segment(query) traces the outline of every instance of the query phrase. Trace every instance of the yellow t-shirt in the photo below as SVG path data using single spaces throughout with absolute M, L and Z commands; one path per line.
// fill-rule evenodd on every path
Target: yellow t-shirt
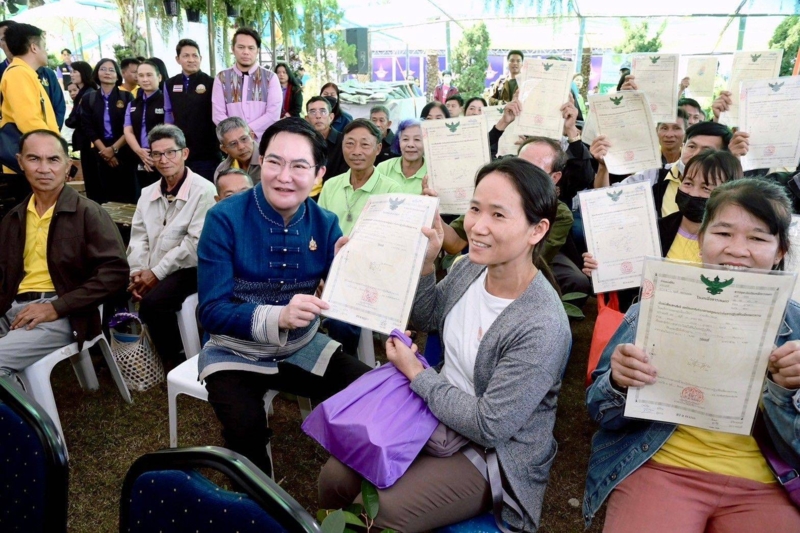
M 683 233 L 679 230 L 665 258 L 669 259 L 685 261 L 696 263 L 700 263 L 700 249 L 696 236 L 691 236 L 687 233 Z
M 35 207 L 35 197 L 32 195 L 27 207 L 26 228 L 26 237 L 23 255 L 25 275 L 16 294 L 31 292 L 54 292 L 55 290 L 49 271 L 47 263 L 47 244 L 50 224 L 53 216 L 54 206 L 51 206 L 40 218 Z
M 753 437 L 706 430 L 688 426 L 678 425 L 676 430 L 652 458 L 657 463 L 700 471 L 744 478 L 764 483 L 771 483 L 775 480 Z M 700 251 L 697 237 L 679 230 L 666 258 L 700 263 Z

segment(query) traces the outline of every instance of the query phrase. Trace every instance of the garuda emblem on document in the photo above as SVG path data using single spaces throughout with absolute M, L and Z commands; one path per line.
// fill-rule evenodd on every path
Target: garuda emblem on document
M 754 63 L 758 61 L 762 54 L 751 54 L 751 58 Z
M 612 201 L 617 202 L 620 197 L 624 191 L 622 190 L 618 190 L 620 191 L 611 191 L 607 192 L 607 195 Z
M 553 64 L 544 63 L 543 66 L 543 67 L 545 71 L 549 71 Z
M 619 106 L 623 99 L 623 96 L 618 96 L 620 97 L 611 97 L 610 100 L 612 102 L 616 105 Z
M 460 124 L 460 122 L 455 122 L 451 123 L 445 123 L 445 124 L 450 131 L 454 133 L 458 128 Z
M 718 275 L 713 279 L 715 280 L 710 280 L 701 274 L 701 280 L 707 287 L 707 292 L 712 295 L 717 295 L 722 293 L 725 288 L 729 286 L 734 282 L 734 278 L 731 278 L 728 280 L 721 281 Z
M 779 92 L 780 90 L 783 86 L 785 82 L 776 83 L 778 82 L 774 83 L 768 83 L 769 87 L 771 88 L 773 92 Z
M 660 60 L 660 56 L 651 56 L 650 59 L 653 64 L 655 64 Z
M 390 197 L 389 202 L 390 210 L 395 210 L 401 205 L 405 202 L 405 199 L 391 198 Z

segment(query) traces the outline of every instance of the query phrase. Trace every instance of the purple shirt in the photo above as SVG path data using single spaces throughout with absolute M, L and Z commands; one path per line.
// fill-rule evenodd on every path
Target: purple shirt
M 147 101 L 159 92 L 159 91 L 154 92 L 148 97 L 140 87 L 140 92 L 142 96 L 142 120 L 140 136 L 140 147 L 144 149 L 150 149 L 149 142 L 147 137 L 148 133 L 146 125 L 146 121 Z M 164 103 L 164 124 L 174 124 L 174 118 L 172 113 L 171 104 L 165 94 Z M 128 104 L 125 115 L 124 127 L 132 126 L 131 117 L 131 104 L 137 101 L 134 99 Z
M 107 140 L 112 139 L 113 135 L 109 111 L 109 98 L 111 93 L 105 94 L 101 88 L 99 90 L 105 103 L 103 120 L 104 126 L 104 139 Z

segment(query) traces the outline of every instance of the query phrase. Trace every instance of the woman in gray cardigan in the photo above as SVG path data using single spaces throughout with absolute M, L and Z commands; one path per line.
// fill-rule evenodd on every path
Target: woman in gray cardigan
M 470 447 L 485 458 L 488 452 L 496 452 L 503 484 L 510 501 L 503 506 L 502 517 L 512 527 L 532 532 L 538 528 L 543 497 L 557 446 L 552 433 L 561 378 L 568 357 L 571 335 L 567 318 L 556 291 L 537 266 L 547 232 L 556 214 L 557 198 L 551 177 L 519 157 L 494 161 L 477 172 L 476 189 L 464 222 L 470 245 L 469 258 L 459 262 L 441 283 L 435 284 L 434 263 L 442 244 L 443 230 L 439 217 L 434 228 L 423 230 L 430 241 L 412 313 L 412 323 L 422 331 L 440 330 L 445 361 L 441 370 L 423 368 L 410 349 L 392 339 L 387 342 L 387 357 L 410 379 L 412 389 L 424 399 L 435 416 L 448 427 L 471 441 Z M 483 475 L 462 452 L 446 458 L 421 454 L 397 484 L 380 492 L 380 511 L 375 525 L 405 532 L 424 531 L 473 517 L 492 509 L 491 489 Z M 332 457 L 320 475 L 320 506 L 332 508 L 346 506 L 359 496 L 360 478 L 356 473 Z

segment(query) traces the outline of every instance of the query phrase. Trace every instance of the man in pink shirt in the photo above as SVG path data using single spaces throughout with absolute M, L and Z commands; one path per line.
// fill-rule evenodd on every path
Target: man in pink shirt
M 251 28 L 239 28 L 233 36 L 232 49 L 236 64 L 231 68 L 222 71 L 215 77 L 212 96 L 213 120 L 216 125 L 223 120 L 232 116 L 237 116 L 243 118 L 259 139 L 267 128 L 279 119 L 283 100 L 280 83 L 276 75 L 258 64 L 261 42 L 259 34 Z

